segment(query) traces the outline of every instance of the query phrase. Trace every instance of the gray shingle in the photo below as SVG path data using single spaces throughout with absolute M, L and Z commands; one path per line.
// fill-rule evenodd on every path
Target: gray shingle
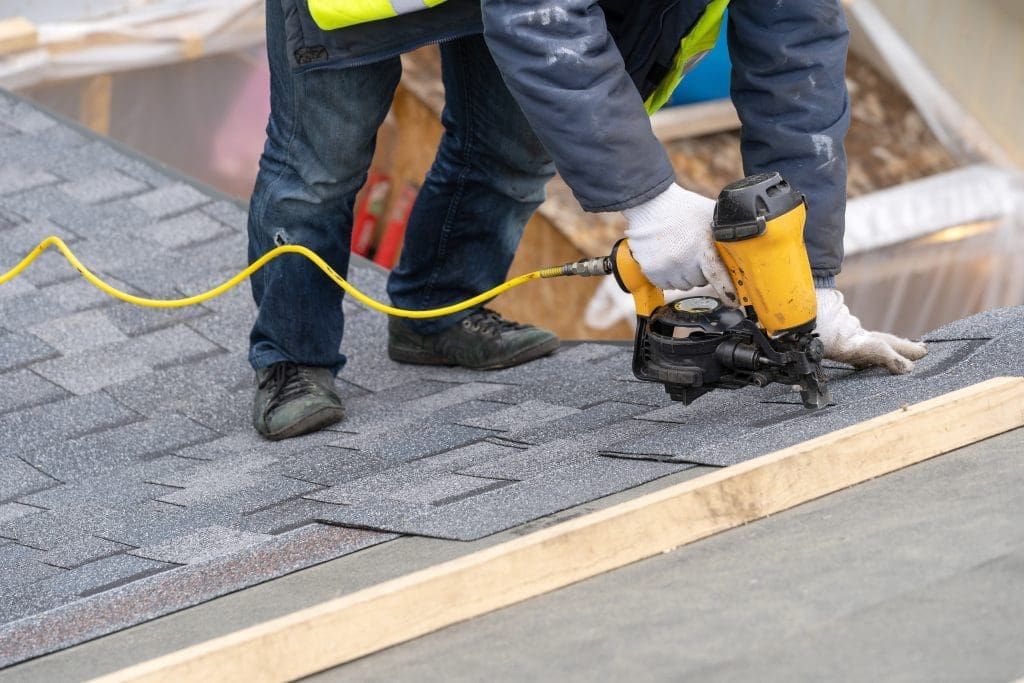
M 19 332 L 6 332 L 0 331 L 0 372 L 19 368 L 39 361 L 57 356 L 57 351 L 53 348 L 37 338 L 31 335 Z
M 532 509 L 531 518 L 556 513 L 569 507 L 665 476 L 686 467 L 655 463 L 623 462 L 616 464 L 616 460 L 592 456 L 526 481 L 512 483 L 442 505 L 426 505 L 410 503 L 376 501 L 374 505 L 338 505 L 332 518 L 339 523 L 352 524 L 407 533 L 459 540 L 472 540 L 509 528 L 509 510 Z M 388 504 L 397 509 L 393 515 L 380 508 Z
M 188 321 L 188 326 L 206 339 L 224 349 L 236 354 L 244 354 L 248 353 L 249 341 L 248 334 L 256 318 L 256 310 L 250 306 L 229 312 L 199 317 Z
M 237 355 L 220 354 L 178 364 L 162 365 L 160 369 L 123 382 L 108 386 L 104 391 L 125 405 L 146 416 L 156 416 L 171 411 L 183 412 L 196 405 L 205 406 L 211 401 L 234 401 L 234 391 L 245 389 L 247 396 L 253 386 L 252 372 L 245 360 Z
M 1024 374 L 1018 339 L 1024 334 L 1024 310 L 1017 309 L 958 324 L 972 336 L 991 335 L 993 342 L 937 343 L 910 378 L 832 368 L 837 407 L 809 415 L 787 387 L 712 393 L 688 407 L 672 404 L 661 387 L 631 378 L 629 344 L 566 344 L 557 354 L 523 366 L 491 372 L 394 364 L 386 354 L 386 318 L 346 300 L 347 330 L 342 350 L 350 357 L 338 385 L 350 416 L 341 424 L 318 434 L 274 443 L 262 439 L 248 426 L 253 376 L 246 363 L 247 337 L 255 312 L 248 284 L 200 307 L 157 312 L 116 303 L 93 291 L 57 255 L 47 254 L 13 284 L 0 289 L 0 335 L 22 335 L 13 347 L 25 363 L 0 374 L 0 462 L 12 500 L 0 504 L 0 532 L 38 548 L 0 539 L 0 564 L 35 582 L 4 593 L 1 614 L 33 617 L 1 628 L 0 666 L 393 538 L 319 523 L 346 524 L 455 538 L 475 538 L 686 468 L 686 463 L 655 463 L 650 458 L 696 459 L 725 464 L 1001 373 Z M 58 124 L 39 135 L 5 134 L 0 187 L 0 268 L 13 263 L 51 231 L 65 236 L 88 267 L 132 294 L 168 298 L 203 291 L 234 275 L 246 262 L 245 209 L 167 175 L 158 168 Z M 386 273 L 354 257 L 351 281 L 377 299 L 386 300 Z M 32 354 L 30 328 L 49 341 L 54 358 L 40 359 Z M 188 564 L 179 567 L 121 552 L 130 547 Z M 0 118 L 21 105 L 0 92 Z M 47 559 L 76 569 L 46 568 Z M 602 457 L 613 449 L 626 458 Z
M 0 414 L 25 409 L 59 400 L 68 396 L 68 392 L 42 378 L 29 370 L 20 370 L 0 375 Z
M 380 455 L 331 446 L 319 446 L 313 448 L 305 449 L 293 454 L 282 457 L 280 461 L 280 471 L 283 475 L 305 481 L 327 486 L 360 478 L 385 469 L 387 465 L 386 459 Z
M 261 534 L 276 535 L 313 524 L 334 507 L 332 504 L 303 498 L 295 498 L 242 514 L 239 518 L 237 524 L 239 528 Z
M 18 102 L 11 110 L 5 119 L 5 124 L 24 133 L 32 135 L 47 131 L 57 126 L 57 120 L 27 103 Z
M 460 423 L 467 426 L 500 431 L 510 431 L 523 426 L 531 426 L 577 414 L 579 410 L 574 408 L 546 403 L 542 401 L 528 400 L 526 402 L 485 415 L 466 419 Z
M 77 201 L 88 204 L 96 204 L 138 193 L 148 188 L 145 184 L 116 170 L 109 169 L 100 171 L 94 175 L 61 185 L 60 189 Z
M 28 493 L 52 487 L 60 483 L 51 476 L 48 476 L 19 458 L 10 456 L 0 456 L 0 501 L 7 501 L 15 499 Z
M 16 502 L 4 503 L 0 504 L 0 524 L 24 516 L 41 512 L 44 509 L 34 506 Z M 4 545 L 4 542 L 0 541 L 0 546 Z
M 221 350 L 188 328 L 179 325 L 97 348 L 83 353 L 59 358 L 36 364 L 33 369 L 44 377 L 78 395 L 91 393 L 108 386 L 131 380 L 165 364 L 177 363 L 221 353 Z
M 381 457 L 390 462 L 398 462 L 426 456 L 445 451 L 482 439 L 492 433 L 485 430 L 458 425 L 442 423 L 438 424 L 426 424 L 408 432 L 378 433 L 366 436 L 361 435 L 344 437 L 335 441 L 333 445 L 355 449 L 368 454 Z
M 107 473 L 116 469 L 188 446 L 213 440 L 219 435 L 180 415 L 170 413 L 159 417 L 101 431 L 34 449 L 26 458 L 39 468 L 65 481 Z
M 229 228 L 240 233 L 247 230 L 248 212 L 246 207 L 230 201 L 216 201 L 202 208 L 203 212 L 217 220 Z
M 102 348 L 94 352 L 88 352 L 74 356 L 62 357 L 36 364 L 34 370 L 50 381 L 77 395 L 85 395 L 93 393 L 108 385 L 126 381 L 145 374 L 150 368 L 142 358 L 122 355 L 108 348 Z
M 19 544 L 9 543 L 0 547 L 0 589 L 7 595 L 19 586 L 33 583 L 42 579 L 62 573 L 62 569 L 44 564 L 41 560 L 45 552 Z M 1 600 L 0 605 L 8 604 L 9 600 Z
M 19 277 L 0 286 L 0 299 L 10 299 L 22 297 L 36 297 L 38 290 L 31 282 L 24 278 Z M 14 327 L 12 321 L 7 324 Z
M 246 458 L 266 465 L 266 457 L 272 460 L 280 460 L 294 453 L 326 444 L 338 438 L 338 433 L 326 430 L 278 442 L 266 441 L 252 429 L 248 427 L 244 430 L 203 444 L 176 450 L 177 455 L 190 460 L 207 461 L 228 460 L 236 458 Z
M 272 455 L 255 455 L 246 453 L 236 455 L 213 461 L 194 461 L 190 468 L 165 473 L 159 476 L 152 477 L 150 481 L 179 489 L 160 496 L 161 501 L 181 506 L 187 506 L 203 500 L 219 497 L 241 490 L 258 482 L 268 466 L 275 464 L 278 460 Z
M 145 230 L 145 236 L 164 247 L 169 248 L 177 248 L 199 242 L 206 242 L 228 233 L 228 227 L 199 211 L 192 211 L 176 217 L 156 223 Z
M 0 231 L 7 230 L 25 222 L 25 219 L 19 215 L 0 206 Z M 4 173 L 1 169 L 0 173 Z
M 347 416 L 343 427 L 366 435 L 380 431 L 390 431 L 398 427 L 409 424 L 424 416 L 434 416 L 435 413 L 469 403 L 477 399 L 488 397 L 507 388 L 503 385 L 475 382 L 463 384 L 448 384 L 449 388 L 424 396 L 415 397 L 409 400 L 390 402 L 378 400 L 372 395 L 350 401 L 346 407 Z M 501 406 L 492 406 L 493 410 Z
M 167 540 L 162 543 L 132 551 L 132 555 L 175 564 L 191 564 L 204 562 L 227 555 L 233 554 L 247 548 L 265 542 L 270 536 L 216 526 L 208 526 Z
M 155 188 L 167 186 L 174 182 L 158 165 L 150 161 L 124 154 L 108 144 L 103 140 L 95 139 L 88 142 L 76 151 L 77 155 L 88 162 L 93 169 L 100 168 L 114 168 Z
M 138 196 L 132 199 L 132 203 L 153 218 L 164 218 L 169 216 L 183 213 L 191 209 L 210 203 L 210 198 L 193 187 L 182 183 L 175 183 Z
M 666 426 L 655 423 L 628 420 L 604 426 L 579 436 L 563 438 L 520 450 L 508 451 L 505 457 L 458 470 L 461 474 L 502 479 L 531 480 L 551 470 L 564 468 L 575 462 L 592 459 L 605 443 L 619 439 L 632 442 L 662 431 Z
M 0 525 L 0 535 L 27 546 L 44 551 L 61 547 L 72 541 L 92 535 L 107 538 L 115 538 L 121 535 L 126 527 L 130 526 L 131 520 L 122 512 L 114 509 L 92 504 L 87 504 L 55 510 L 50 510 L 31 515 L 22 516 L 6 522 Z
M 38 290 L 43 302 L 38 305 L 50 308 L 56 308 L 70 312 L 78 312 L 91 309 L 114 307 L 115 300 L 82 278 L 74 278 L 65 281 L 50 284 Z M 131 287 L 106 275 L 103 279 L 114 287 L 133 294 Z
M 479 465 L 483 465 L 503 459 L 527 448 L 526 446 L 493 439 L 483 440 L 416 460 L 415 464 L 420 467 L 437 469 L 449 472 L 459 472 Z
M 150 576 L 156 573 L 172 569 L 173 565 L 124 554 L 118 554 L 102 558 L 56 575 L 32 585 L 32 590 L 44 594 L 49 593 L 57 595 L 80 596 L 94 595 L 115 588 L 128 582 Z
M 977 339 L 989 339 L 997 337 L 1004 333 L 1008 328 L 1020 328 L 1020 308 L 999 308 L 990 310 L 968 318 L 951 322 L 923 336 L 926 341 Z
M 432 503 L 477 492 L 481 492 L 507 485 L 512 481 L 505 479 L 497 479 L 457 474 L 417 463 L 410 463 L 383 471 L 371 476 L 350 481 L 320 492 L 309 494 L 304 498 L 343 505 L 376 504 L 381 498 L 412 503 Z
M 130 204 L 130 200 L 117 200 L 101 205 L 84 204 L 72 198 L 55 186 L 45 186 L 2 197 L 3 204 L 33 222 L 47 220 L 85 239 L 108 238 L 103 241 L 109 245 L 111 235 L 117 235 L 119 248 L 117 252 L 108 249 L 104 251 L 100 245 L 85 250 L 86 244 L 75 248 L 75 252 L 86 266 L 93 270 L 100 269 L 108 259 L 123 258 L 130 227 L 147 223 L 148 216 L 138 208 Z
M 0 416 L 0 432 L 5 436 L 0 442 L 0 455 L 20 456 L 43 444 L 61 441 L 84 433 L 111 428 L 138 419 L 138 415 L 119 404 L 108 396 L 98 394 L 81 397 L 75 397 L 10 413 Z
M 30 327 L 28 331 L 61 353 L 66 355 L 78 353 L 126 339 L 125 335 L 111 323 L 103 311 L 86 311 L 61 318 L 53 319 Z
M 191 486 L 182 490 L 163 494 L 158 500 L 183 506 L 206 514 L 212 519 L 224 520 L 234 525 L 240 516 L 283 503 L 288 500 L 302 497 L 323 489 L 321 485 L 287 477 L 274 475 L 272 467 L 253 473 L 248 482 L 241 478 L 225 485 L 208 481 L 203 485 Z
M 502 439 L 525 444 L 539 444 L 590 432 L 609 424 L 618 422 L 649 410 L 648 406 L 626 403 L 613 402 L 597 404 L 581 411 L 576 411 L 562 418 L 537 424 L 526 424 L 501 435 Z
M 264 543 L 246 548 L 235 555 L 213 560 L 209 563 L 167 571 L 124 584 L 85 600 L 78 600 L 41 614 L 37 618 L 6 627 L 0 627 L 0 638 L 9 646 L 0 656 L 0 666 L 103 635 L 116 623 L 128 626 L 237 590 L 248 585 L 275 577 L 392 539 L 393 535 L 314 524 L 275 537 Z M 66 629 L 67 624 L 77 624 L 77 630 Z M 40 612 L 47 608 L 40 605 L 35 611 Z
M 73 506 L 95 504 L 116 509 L 128 510 L 138 504 L 155 499 L 174 489 L 154 482 L 158 478 L 195 466 L 192 461 L 167 455 L 122 466 L 99 475 L 82 478 L 18 498 L 20 502 L 48 509 L 57 509 Z
M 86 536 L 73 539 L 68 542 L 46 552 L 40 560 L 47 564 L 67 569 L 73 569 L 82 565 L 131 550 L 133 547 L 94 536 Z
M 191 328 L 196 322 L 200 321 L 209 315 L 209 309 L 201 305 L 177 308 L 156 308 L 140 307 L 118 302 L 106 310 L 106 315 L 117 328 L 130 337 L 134 337 L 184 324 Z M 159 295 L 153 298 L 180 298 L 178 294 L 174 293 L 164 297 Z

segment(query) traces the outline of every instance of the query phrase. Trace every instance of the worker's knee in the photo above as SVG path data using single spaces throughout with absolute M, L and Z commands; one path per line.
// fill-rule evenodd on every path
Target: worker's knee
M 525 202 L 543 202 L 544 188 L 555 172 L 554 165 L 549 154 L 523 119 L 503 130 L 481 130 L 479 142 L 475 147 L 473 163 L 498 191 L 511 198 Z

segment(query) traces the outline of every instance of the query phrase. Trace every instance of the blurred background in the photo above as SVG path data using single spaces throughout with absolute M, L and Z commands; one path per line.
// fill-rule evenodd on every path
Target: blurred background
M 852 99 L 852 128 L 846 145 L 850 161 L 847 260 L 838 282 L 866 326 L 912 336 L 987 308 L 1024 304 L 1024 126 L 1019 125 L 1024 93 L 1024 3 L 1017 0 L 856 0 L 844 3 L 853 36 L 847 76 Z M 268 73 L 263 47 L 263 1 L 257 0 L 0 0 L 0 85 L 245 202 L 253 184 L 268 112 Z M 408 209 L 441 135 L 439 116 L 443 101 L 436 48 L 427 48 L 405 56 L 403 81 L 381 133 L 370 181 L 358 201 L 354 247 L 386 268 L 397 258 Z M 729 58 L 724 41 L 684 81 L 667 108 L 653 117 L 653 129 L 669 150 L 682 186 L 712 195 L 743 172 L 739 153 L 739 122 L 728 98 Z M 523 288 L 502 297 L 494 306 L 506 315 L 550 327 L 566 338 L 631 338 L 632 304 L 606 283 L 569 280 Z M 558 178 L 549 187 L 549 199 L 529 225 L 512 273 L 605 253 L 624 228 L 619 215 L 584 215 Z

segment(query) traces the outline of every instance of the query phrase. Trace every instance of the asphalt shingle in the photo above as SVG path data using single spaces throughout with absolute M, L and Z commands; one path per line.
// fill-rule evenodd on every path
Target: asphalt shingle
M 178 248 L 198 242 L 206 242 L 226 234 L 228 229 L 225 225 L 219 222 L 202 212 L 193 211 L 188 213 L 156 223 L 145 232 L 146 237 L 167 248 Z
M 102 311 L 86 311 L 61 318 L 54 319 L 29 327 L 28 331 L 64 355 L 71 355 L 111 343 L 125 340 L 126 336 L 116 327 Z
M 84 178 L 63 185 L 59 188 L 76 200 L 85 204 L 95 204 L 138 193 L 146 189 L 145 183 L 112 169 L 100 171 L 92 176 Z
M 19 368 L 51 358 L 55 358 L 58 354 L 56 350 L 41 340 L 23 332 L 8 332 L 0 331 L 0 372 Z
M 0 501 L 7 501 L 17 499 L 37 491 L 55 486 L 61 482 L 46 474 L 19 458 L 10 456 L 0 456 Z
M 169 539 L 159 544 L 138 549 L 130 553 L 135 556 L 176 564 L 184 564 L 204 562 L 240 551 L 268 540 L 270 536 L 216 526 L 211 526 L 191 531 L 183 535 Z
M 0 374 L 0 414 L 21 410 L 56 401 L 69 396 L 68 392 L 27 369 Z
M 143 210 L 146 214 L 153 218 L 163 218 L 173 215 L 181 214 L 191 209 L 210 203 L 210 198 L 194 187 L 178 182 L 149 192 L 134 198 L 131 203 Z
M 998 374 L 1024 374 L 1024 308 L 996 311 L 936 331 L 929 355 L 908 378 L 830 367 L 835 406 L 816 413 L 804 410 L 789 387 L 712 392 L 690 406 L 674 405 L 661 387 L 631 378 L 629 344 L 568 343 L 556 354 L 519 367 L 489 372 L 396 364 L 386 356 L 386 318 L 345 299 L 347 364 L 336 383 L 348 411 L 345 421 L 323 432 L 282 442 L 265 442 L 249 426 L 253 377 L 245 356 L 255 311 L 248 283 L 199 307 L 153 311 L 115 302 L 91 289 L 59 255 L 48 253 L 11 284 L 0 287 L 0 585 L 0 666 L 60 648 L 408 533 L 468 540 L 513 527 L 690 467 L 690 463 L 730 464 Z M 86 265 L 115 286 L 138 295 L 169 298 L 198 293 L 223 282 L 246 264 L 246 210 L 59 122 L 0 92 L 4 163 L 0 165 L 0 270 L 11 266 L 49 233 L 65 238 Z M 375 298 L 386 300 L 386 272 L 356 257 L 349 272 L 352 282 Z

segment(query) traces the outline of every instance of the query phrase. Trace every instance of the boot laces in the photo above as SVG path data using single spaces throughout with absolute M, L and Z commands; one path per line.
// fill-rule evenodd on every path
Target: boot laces
M 505 319 L 494 310 L 484 307 L 470 314 L 468 318 L 472 327 L 486 333 L 499 333 L 510 331 L 523 329 L 528 326 L 516 322 Z
M 271 393 L 266 410 L 267 414 L 273 412 L 277 407 L 317 389 L 317 385 L 293 362 L 280 362 L 271 366 L 270 371 L 259 385 L 259 389 L 265 389 L 269 384 Z

